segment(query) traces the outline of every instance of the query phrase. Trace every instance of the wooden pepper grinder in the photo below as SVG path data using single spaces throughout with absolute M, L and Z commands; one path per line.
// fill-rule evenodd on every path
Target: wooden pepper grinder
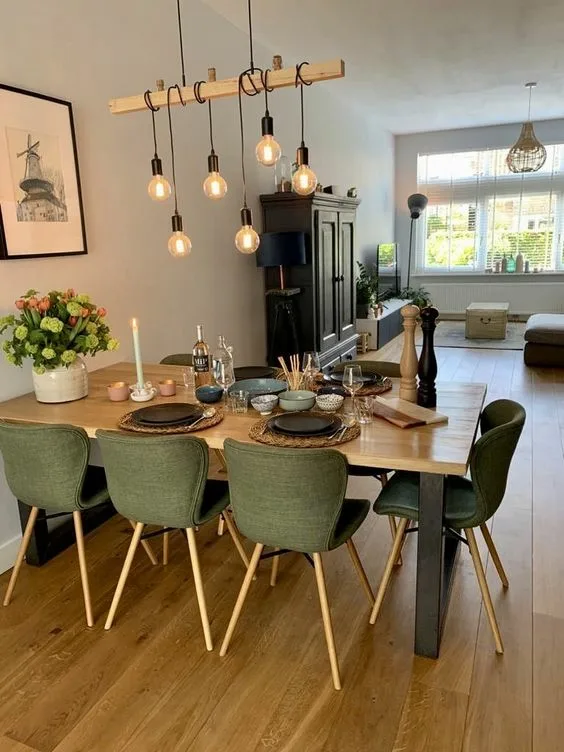
M 399 394 L 400 398 L 412 402 L 416 402 L 417 398 L 417 382 L 416 378 L 418 365 L 415 344 L 415 330 L 420 309 L 416 305 L 408 304 L 401 308 L 400 312 L 403 319 L 404 335 L 404 341 L 403 350 L 400 362 L 400 370 L 401 376 Z
M 436 326 L 436 322 L 439 312 L 435 307 L 430 306 L 422 309 L 420 315 L 422 323 L 423 341 L 422 349 L 418 367 L 419 384 L 417 394 L 417 404 L 424 407 L 431 408 L 436 407 L 436 391 L 435 382 L 437 374 L 437 363 L 434 348 L 434 333 Z

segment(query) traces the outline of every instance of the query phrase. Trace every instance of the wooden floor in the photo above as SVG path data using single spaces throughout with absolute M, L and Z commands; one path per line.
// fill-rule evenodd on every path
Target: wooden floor
M 488 382 L 490 400 L 504 395 L 521 401 L 527 409 L 527 423 L 512 468 L 506 498 L 493 522 L 493 534 L 512 585 L 504 594 L 489 561 L 487 573 L 505 643 L 506 655 L 497 657 L 467 550 L 460 557 L 441 657 L 436 661 L 413 657 L 414 574 L 415 537 L 407 542 L 403 567 L 397 570 L 376 627 L 368 626 L 368 604 L 344 549 L 326 556 L 326 574 L 344 690 L 333 691 L 313 572 L 303 557 L 289 554 L 281 560 L 278 586 L 271 588 L 266 563 L 253 586 L 227 657 L 220 660 L 218 650 L 244 573 L 227 535 L 219 539 L 212 524 L 197 534 L 215 651 L 205 651 L 185 538 L 173 534 L 169 566 L 152 567 L 142 552 L 138 554 L 112 630 L 106 634 L 102 628 L 131 532 L 128 523 L 116 518 L 86 539 L 96 623 L 92 630 L 84 627 L 82 597 L 75 549 L 69 550 L 40 570 L 24 567 L 11 606 L 0 610 L 0 752 L 459 752 L 557 752 L 564 749 L 564 456 L 564 371 L 524 369 L 520 351 L 444 349 L 438 352 L 441 380 Z M 390 543 L 388 522 L 371 514 L 355 538 L 372 584 L 378 584 Z M 375 497 L 379 484 L 368 480 L 351 482 L 351 492 Z M 0 587 L 5 589 L 8 575 L 1 576 Z M 386 349 L 398 355 L 397 344 Z

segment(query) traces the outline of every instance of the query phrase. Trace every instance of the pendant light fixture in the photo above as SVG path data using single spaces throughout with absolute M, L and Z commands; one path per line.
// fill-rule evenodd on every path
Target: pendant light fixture
M 163 177 L 163 173 L 162 162 L 158 155 L 155 119 L 155 113 L 160 109 L 152 104 L 149 89 L 144 94 L 145 103 L 151 112 L 152 120 L 152 127 L 154 147 L 154 155 L 151 161 L 152 174 L 153 176 L 149 183 L 147 188 L 150 198 L 156 201 L 163 201 L 169 198 L 171 194 L 171 186 L 167 179 Z
M 525 87 L 529 89 L 529 97 L 527 121 L 523 123 L 520 135 L 514 146 L 510 149 L 506 159 L 507 166 L 512 173 L 525 173 L 536 172 L 541 169 L 545 162 L 547 157 L 547 153 L 545 148 L 538 140 L 535 134 L 531 117 L 531 106 L 532 90 L 537 86 L 536 82 L 525 83 Z
M 281 147 L 274 138 L 274 122 L 268 107 L 268 93 L 274 89 L 268 87 L 268 76 L 269 70 L 264 70 L 263 80 L 263 84 L 265 95 L 265 113 L 261 121 L 261 127 L 262 137 L 256 147 L 255 153 L 258 161 L 265 166 L 273 166 L 280 159 L 281 153 Z
M 191 252 L 192 244 L 189 238 L 183 231 L 183 225 L 182 216 L 178 213 L 177 190 L 175 167 L 175 161 L 174 142 L 172 124 L 170 106 L 170 94 L 171 90 L 176 88 L 182 104 L 184 104 L 180 88 L 177 83 L 176 85 L 168 87 L 167 94 L 167 104 L 169 128 L 171 152 L 172 174 L 174 194 L 174 213 L 171 219 L 172 229 L 172 233 L 168 242 L 168 249 L 172 256 L 176 258 L 182 258 L 186 256 Z
M 304 142 L 304 110 L 303 89 L 304 85 L 309 86 L 313 82 L 304 80 L 301 74 L 301 68 L 308 62 L 303 62 L 296 66 L 296 74 L 295 85 L 300 87 L 300 104 L 301 126 L 301 142 L 300 146 L 297 150 L 297 157 L 296 159 L 298 167 L 292 178 L 292 184 L 295 192 L 301 195 L 309 195 L 314 191 L 317 185 L 317 178 L 315 174 L 309 166 L 309 151 Z
M 260 244 L 260 239 L 258 234 L 254 229 L 252 225 L 252 211 L 247 205 L 245 161 L 244 121 L 243 117 L 242 96 L 243 90 L 243 77 L 246 73 L 242 73 L 239 77 L 239 89 L 238 96 L 240 127 L 241 145 L 241 165 L 243 188 L 243 206 L 241 209 L 241 227 L 235 235 L 235 243 L 236 247 L 241 253 L 250 254 L 256 252 Z
M 203 183 L 203 189 L 206 196 L 213 200 L 219 200 L 225 196 L 228 188 L 227 183 L 220 173 L 219 168 L 219 158 L 214 149 L 213 136 L 213 129 L 212 108 L 211 101 L 208 100 L 209 129 L 210 145 L 210 153 L 208 156 L 208 175 Z M 199 88 L 203 82 L 194 83 L 194 94 L 198 102 L 203 104 L 206 100 L 200 97 Z

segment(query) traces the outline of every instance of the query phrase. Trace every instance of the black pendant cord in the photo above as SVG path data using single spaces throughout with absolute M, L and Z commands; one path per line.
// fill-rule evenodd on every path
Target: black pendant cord
M 248 0 L 248 17 L 249 39 L 250 68 L 251 73 L 255 72 L 254 62 L 253 43 L 252 13 L 252 0 Z
M 211 100 L 207 99 L 201 95 L 201 86 L 207 82 L 202 80 L 194 83 L 193 88 L 195 100 L 200 104 L 208 103 L 209 134 L 211 151 L 211 155 L 215 155 L 213 135 L 213 121 Z
M 209 127 L 209 134 L 210 142 L 211 154 L 215 154 L 214 146 L 213 133 L 213 126 L 212 109 L 211 100 L 208 100 L 208 105 Z
M 155 112 L 159 111 L 160 108 L 153 105 L 151 98 L 151 92 L 149 89 L 145 91 L 144 96 L 145 103 L 148 108 L 151 112 L 152 120 L 152 128 L 154 147 L 154 158 L 157 159 L 158 155 L 156 130 L 155 117 Z
M 261 78 L 263 86 L 265 97 L 265 115 L 267 118 L 270 114 L 269 112 L 268 99 L 268 94 L 274 90 L 273 87 L 269 87 L 268 82 L 268 77 L 271 72 L 271 69 L 265 69 L 261 74 Z
M 296 65 L 295 87 L 300 87 L 300 107 L 301 129 L 301 146 L 305 147 L 304 134 L 305 130 L 304 117 L 304 102 L 303 87 L 312 85 L 313 81 L 307 81 L 303 78 L 301 70 L 304 65 L 309 65 L 309 62 L 305 61 Z
M 175 85 L 168 87 L 167 94 L 167 102 L 168 116 L 170 140 L 171 152 L 172 176 L 173 181 L 174 195 L 175 215 L 179 214 L 178 213 L 177 192 L 175 166 L 175 162 L 174 141 L 172 123 L 170 105 L 170 94 L 172 89 L 177 89 L 181 104 L 184 106 L 187 104 L 183 100 L 180 88 L 177 83 Z
M 180 1 L 181 0 L 177 0 L 177 16 L 178 24 L 179 44 L 180 50 L 181 70 L 181 74 L 182 86 L 185 87 L 186 85 L 185 65 L 183 44 L 182 25 L 181 16 Z
M 245 169 L 245 154 L 244 131 L 244 123 L 242 101 L 242 92 L 244 92 L 243 82 L 243 77 L 246 73 L 241 73 L 239 77 L 238 96 L 239 115 L 240 125 L 240 135 L 241 157 L 241 164 L 243 188 L 243 208 L 247 208 L 246 176 Z
M 410 227 L 409 247 L 408 262 L 407 276 L 406 285 L 409 289 L 410 281 L 411 258 L 412 256 L 412 246 L 413 232 L 414 220 L 412 217 Z

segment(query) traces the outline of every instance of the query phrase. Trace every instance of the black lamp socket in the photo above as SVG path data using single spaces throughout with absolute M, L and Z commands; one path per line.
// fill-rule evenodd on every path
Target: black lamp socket
M 182 216 L 177 213 L 175 213 L 172 217 L 172 228 L 173 232 L 181 232 L 183 231 L 183 227 Z
M 309 166 L 309 148 L 302 144 L 297 150 L 297 154 L 296 161 L 299 167 L 302 166 Z
M 163 176 L 162 163 L 161 159 L 155 156 L 151 161 L 152 172 L 153 176 L 158 176 L 156 175 Z
M 261 120 L 261 128 L 262 136 L 268 135 L 273 136 L 273 118 L 269 115 L 265 115 Z
M 252 214 L 251 210 L 247 207 L 243 207 L 241 210 L 241 222 L 243 226 L 252 226 Z

